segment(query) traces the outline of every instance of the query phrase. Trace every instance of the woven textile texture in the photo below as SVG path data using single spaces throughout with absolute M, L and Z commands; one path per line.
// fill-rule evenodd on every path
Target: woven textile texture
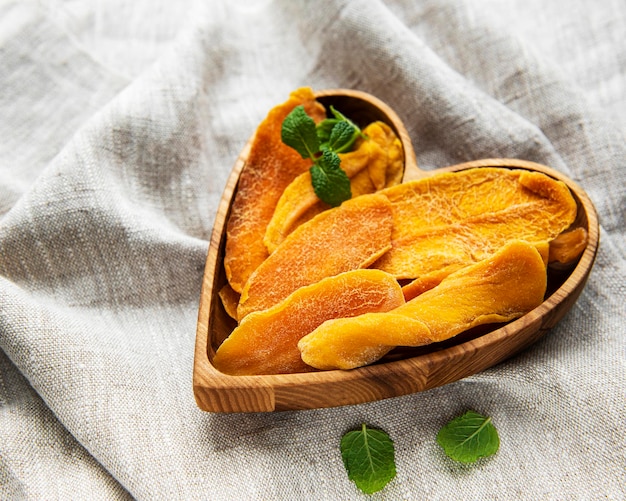
M 522 0 L 373 0 L 138 1 L 0 0 L 0 500 L 113 499 L 168 500 L 353 500 L 366 498 L 346 476 L 339 449 L 340 436 L 364 423 L 387 430 L 395 444 L 397 477 L 371 499 L 562 500 L 626 499 L 626 4 L 621 0 Z M 218 202 L 237 155 L 267 111 L 300 86 L 359 89 L 376 95 L 398 112 L 410 133 L 420 167 L 430 169 L 481 158 L 514 157 L 546 164 L 570 177 L 590 195 L 600 215 L 601 243 L 595 267 L 579 300 L 558 325 L 525 352 L 484 372 L 440 388 L 389 400 L 332 409 L 260 414 L 210 414 L 197 409 L 191 383 L 197 312 L 208 243 Z M 502 440 L 498 454 L 468 467 L 449 460 L 434 439 L 441 425 L 469 408 L 492 417 Z

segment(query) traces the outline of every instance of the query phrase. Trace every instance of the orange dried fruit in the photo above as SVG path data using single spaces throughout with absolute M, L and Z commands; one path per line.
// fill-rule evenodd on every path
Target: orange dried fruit
M 403 160 L 403 150 L 400 140 L 389 126 L 382 122 L 373 122 L 362 130 L 368 139 L 359 138 L 351 152 L 339 154 L 341 167 L 351 181 L 351 190 L 353 198 L 360 195 L 374 192 L 401 182 L 404 169 Z M 318 198 L 313 189 L 310 172 L 307 171 L 301 174 L 286 187 L 277 204 L 273 215 L 266 229 L 264 241 L 269 253 L 273 253 L 276 248 L 293 229 L 330 207 Z
M 253 375 L 305 372 L 314 370 L 302 361 L 296 344 L 301 337 L 311 332 L 325 320 L 341 317 L 349 317 L 367 312 L 379 312 L 392 310 L 404 303 L 400 286 L 392 276 L 378 270 L 363 269 L 351 271 L 323 279 L 317 283 L 300 288 L 272 308 L 249 314 L 219 347 L 213 360 L 214 366 L 222 372 L 233 375 Z
M 551 240 L 569 227 L 576 217 L 577 209 L 576 202 L 565 184 L 541 173 L 501 168 L 478 168 L 452 173 L 446 173 L 392 187 L 381 191 L 393 203 L 394 227 L 392 235 L 392 249 L 373 265 L 401 279 L 413 279 L 446 269 L 451 272 L 460 267 L 474 263 L 490 256 L 510 240 L 519 239 L 537 244 Z
M 445 278 L 452 273 L 467 265 L 459 262 L 452 265 L 446 266 L 427 273 L 412 281 L 402 287 L 405 300 L 408 301 L 429 290 L 435 287 Z M 534 245 L 546 266 L 548 263 L 549 245 L 546 241 L 535 243 Z
M 549 253 L 549 262 L 554 263 L 567 264 L 576 260 L 583 252 L 587 244 L 588 233 L 582 226 L 566 232 L 559 235 L 550 242 Z
M 233 290 L 231 286 L 227 283 L 219 290 L 218 295 L 221 301 L 225 311 L 232 319 L 237 319 L 237 307 L 239 302 L 240 294 Z
M 371 147 L 377 150 L 383 151 L 374 156 L 374 161 L 368 162 L 368 174 L 376 189 L 380 190 L 384 188 L 393 186 L 401 183 L 404 173 L 404 152 L 401 141 L 390 127 L 382 122 L 374 122 L 371 127 L 366 128 L 368 137 L 372 140 Z
M 424 274 L 412 281 L 402 287 L 403 292 L 406 302 L 429 290 L 435 287 L 441 283 L 441 281 L 454 272 L 464 267 L 464 265 L 460 263 L 455 263 L 454 265 L 444 266 Z
M 547 276 L 544 260 L 535 246 L 523 241 L 512 241 L 487 259 L 461 269 L 449 275 L 437 286 L 392 311 L 384 313 L 368 313 L 350 318 L 340 318 L 327 321 L 299 341 L 298 346 L 304 362 L 319 369 L 349 369 L 371 364 L 397 346 L 419 346 L 445 340 L 471 328 L 482 324 L 505 322 L 519 317 L 541 304 L 546 290 Z
M 323 278 L 359 268 L 365 268 L 390 249 L 392 221 L 391 204 L 385 196 L 374 194 L 350 199 L 339 206 L 321 213 L 292 232 L 266 260 L 257 268 L 243 288 L 238 308 L 238 316 L 240 320 L 253 311 L 269 308 L 299 288 L 317 282 Z
M 227 234 L 224 263 L 227 278 L 233 290 L 240 292 L 251 274 L 268 255 L 263 239 L 267 225 L 273 214 L 277 203 L 285 188 L 299 175 L 311 166 L 311 162 L 302 158 L 297 152 L 283 143 L 281 139 L 281 129 L 284 118 L 298 105 L 303 105 L 306 111 L 314 120 L 319 121 L 325 117 L 325 111 L 322 105 L 316 101 L 311 88 L 303 88 L 293 91 L 286 102 L 272 109 L 256 130 L 245 165 L 242 170 L 227 225 Z

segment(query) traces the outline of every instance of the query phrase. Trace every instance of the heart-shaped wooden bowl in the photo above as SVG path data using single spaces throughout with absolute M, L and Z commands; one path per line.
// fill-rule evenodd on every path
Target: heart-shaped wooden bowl
M 547 297 L 542 304 L 524 316 L 504 325 L 493 325 L 459 335 L 445 342 L 413 349 L 396 349 L 376 364 L 347 371 L 336 370 L 283 375 L 229 376 L 213 368 L 212 359 L 218 346 L 235 327 L 235 323 L 224 311 L 217 293 L 226 282 L 223 266 L 226 223 L 240 174 L 250 149 L 250 141 L 244 148 L 236 162 L 217 211 L 208 253 L 202 288 L 197 327 L 193 379 L 194 394 L 198 406 L 203 410 L 215 412 L 262 412 L 322 408 L 362 403 L 414 393 L 450 383 L 479 372 L 512 356 L 538 340 L 563 317 L 576 301 L 586 282 L 594 262 L 599 241 L 599 230 L 596 212 L 588 196 L 578 185 L 557 171 L 539 164 L 516 159 L 483 159 L 431 171 L 423 171 L 418 168 L 409 135 L 395 112 L 377 98 L 359 91 L 339 89 L 316 92 L 317 99 L 328 107 L 331 103 L 361 126 L 378 119 L 390 125 L 402 141 L 405 153 L 405 180 L 416 179 L 444 171 L 456 171 L 477 167 L 494 167 L 517 168 L 542 172 L 567 184 L 578 203 L 578 217 L 574 225 L 584 227 L 588 233 L 587 246 L 577 263 L 569 269 L 549 269 Z

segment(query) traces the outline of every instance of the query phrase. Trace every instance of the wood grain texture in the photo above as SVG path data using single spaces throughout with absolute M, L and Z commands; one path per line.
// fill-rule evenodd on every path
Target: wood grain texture
M 578 204 L 578 216 L 574 225 L 584 227 L 588 233 L 587 247 L 573 268 L 549 270 L 547 297 L 541 305 L 522 317 L 505 325 L 487 327 L 465 333 L 445 342 L 414 349 L 396 349 L 375 365 L 346 371 L 335 370 L 300 374 L 257 376 L 228 376 L 216 370 L 211 362 L 217 348 L 236 325 L 225 312 L 218 296 L 219 289 L 227 282 L 223 268 L 226 222 L 238 179 L 250 149 L 250 141 L 243 149 L 234 166 L 225 188 L 216 216 L 208 251 L 199 307 L 193 370 L 193 389 L 198 408 L 213 412 L 265 412 L 334 407 L 362 403 L 414 393 L 450 383 L 484 370 L 512 356 L 536 342 L 560 320 L 574 304 L 584 287 L 595 260 L 599 241 L 599 226 L 595 208 L 584 190 L 561 173 L 544 165 L 517 159 L 483 159 L 431 171 L 423 171 L 418 168 L 410 138 L 403 124 L 394 111 L 375 97 L 353 90 L 334 89 L 316 92 L 318 99 L 326 106 L 333 105 L 360 125 L 364 125 L 374 120 L 381 120 L 391 126 L 403 143 L 405 156 L 405 181 L 430 176 L 440 172 L 456 171 L 478 167 L 520 168 L 544 173 L 567 184 Z

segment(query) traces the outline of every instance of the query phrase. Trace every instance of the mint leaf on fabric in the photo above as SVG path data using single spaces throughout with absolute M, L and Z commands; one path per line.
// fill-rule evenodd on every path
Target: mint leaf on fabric
M 437 436 L 437 441 L 449 457 L 457 461 L 465 463 L 471 463 L 482 457 L 486 457 L 495 454 L 499 448 L 499 437 L 490 417 L 483 416 L 473 411 L 467 411 L 466 413 L 452 420 L 441 428 Z
M 315 159 L 316 154 L 320 149 L 320 145 L 316 130 L 316 125 L 314 121 L 306 112 L 303 106 L 299 105 L 294 108 L 285 118 L 282 124 L 281 133 L 281 138 L 284 143 L 294 149 L 304 158 Z
M 342 458 L 350 480 L 354 481 L 357 487 L 366 494 L 371 494 L 384 488 L 396 475 L 395 456 L 394 445 L 388 434 L 381 430 L 369 428 L 363 423 L 361 430 L 350 431 L 343 436 L 340 445 Z
M 351 198 L 351 194 L 350 181 L 346 173 L 340 167 L 340 158 L 336 153 L 326 150 L 321 155 L 310 169 L 312 184 L 315 194 L 324 202 L 334 207 L 339 206 L 342 202 Z

